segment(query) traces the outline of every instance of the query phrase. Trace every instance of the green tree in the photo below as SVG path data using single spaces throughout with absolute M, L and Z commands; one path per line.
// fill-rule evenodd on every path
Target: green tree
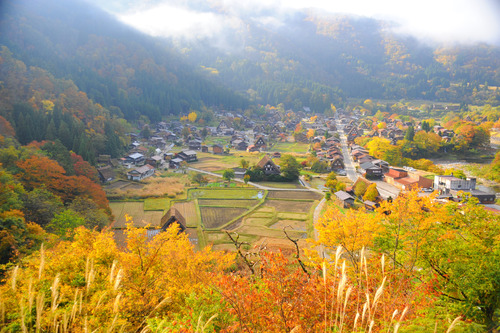
M 234 170 L 232 169 L 225 169 L 223 173 L 223 179 L 226 181 L 230 182 L 235 176 Z
M 85 225 L 85 219 L 77 213 L 70 209 L 66 209 L 55 216 L 47 226 L 48 230 L 64 239 L 71 239 L 73 235 L 74 231 L 77 227 Z
M 328 169 L 328 165 L 327 163 L 323 161 L 318 160 L 314 162 L 311 167 L 311 171 L 318 173 L 325 173 Z
M 408 141 L 413 141 L 415 133 L 414 127 L 413 126 L 409 126 L 405 134 L 404 139 Z
M 500 237 L 500 220 L 498 216 L 487 211 L 472 200 L 462 207 L 455 206 L 452 220 L 448 223 L 437 223 L 428 236 L 423 248 L 423 257 L 428 267 L 434 274 L 434 287 L 448 304 L 452 304 L 457 314 L 463 314 L 468 318 L 473 318 L 486 326 L 488 332 L 493 332 L 499 323 L 494 319 L 500 308 Z
M 60 198 L 47 190 L 42 188 L 35 188 L 25 196 L 23 210 L 26 221 L 34 222 L 41 226 L 46 226 L 55 216 L 58 213 L 64 208 L 63 204 Z
M 207 183 L 208 182 L 205 176 L 201 173 L 195 172 L 192 177 L 192 181 L 201 185 L 203 185 Z
M 297 180 L 300 174 L 300 169 L 301 167 L 294 156 L 287 154 L 286 154 L 281 157 L 280 161 L 281 173 L 282 171 L 284 177 L 291 181 Z
M 241 158 L 240 163 L 241 168 L 247 169 L 249 166 L 249 161 L 244 159 L 242 159 Z
M 78 196 L 80 197 L 76 197 L 68 207 L 71 210 L 77 213 L 84 219 L 85 223 L 84 226 L 90 229 L 94 229 L 101 230 L 108 226 L 110 222 L 110 218 L 104 209 L 98 207 L 96 203 L 92 200 L 86 197 Z

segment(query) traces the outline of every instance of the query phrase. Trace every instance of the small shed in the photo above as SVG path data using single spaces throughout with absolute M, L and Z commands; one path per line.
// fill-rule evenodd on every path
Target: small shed
M 353 197 L 348 193 L 344 191 L 339 191 L 334 193 L 337 202 L 344 208 L 349 208 L 354 205 L 355 198 Z

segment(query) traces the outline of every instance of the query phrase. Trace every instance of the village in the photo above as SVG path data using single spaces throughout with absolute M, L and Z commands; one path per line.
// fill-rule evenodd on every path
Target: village
M 373 212 L 381 201 L 394 199 L 402 191 L 418 188 L 422 197 L 438 191 L 437 200 L 461 200 L 465 196 L 471 196 L 495 209 L 496 193 L 479 190 L 475 178 L 458 178 L 453 175 L 438 175 L 408 166 L 393 166 L 388 162 L 371 155 L 368 149 L 355 142 L 357 138 L 382 138 L 394 143 L 403 140 L 407 128 L 414 125 L 417 132 L 423 125 L 385 118 L 380 121 L 384 126 L 375 130 L 376 125 L 368 125 L 358 110 L 347 111 L 338 108 L 332 116 L 314 115 L 307 108 L 299 112 L 287 112 L 286 116 L 269 109 L 264 120 L 253 120 L 243 115 L 222 111 L 216 113 L 217 127 L 202 126 L 180 121 L 162 122 L 152 125 L 145 125 L 140 134 L 132 133 L 128 154 L 116 160 L 106 155 L 99 157 L 99 176 L 107 191 L 116 220 L 112 227 L 119 238 L 123 238 L 123 231 L 126 227 L 126 215 L 130 215 L 136 226 L 150 227 L 150 235 L 165 230 L 171 223 L 178 222 L 194 244 L 211 245 L 221 249 L 230 249 L 231 245 L 225 231 L 238 232 L 251 243 L 265 239 L 282 247 L 283 228 L 289 227 L 294 236 L 300 239 L 311 237 L 314 226 L 314 211 L 325 195 L 329 202 L 345 209 L 365 209 Z M 294 182 L 272 181 L 282 173 L 280 162 L 284 155 L 290 155 L 301 165 L 300 178 Z M 154 184 L 146 184 L 154 179 L 158 182 L 174 179 L 180 187 L 177 193 L 151 193 Z M 447 142 L 454 135 L 452 131 L 437 125 L 431 129 Z M 342 186 L 328 188 L 327 178 L 332 173 Z M 263 171 L 264 181 L 255 181 L 250 176 L 255 169 Z M 364 195 L 372 183 L 376 188 L 375 194 Z

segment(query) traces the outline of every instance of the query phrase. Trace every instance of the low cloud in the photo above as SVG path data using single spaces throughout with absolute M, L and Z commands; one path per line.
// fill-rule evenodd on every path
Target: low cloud
M 256 0 L 252 1 L 230 0 L 162 0 L 137 2 L 131 7 L 127 5 L 127 0 L 114 0 L 114 8 L 128 9 L 115 14 L 124 22 L 131 25 L 144 32 L 156 36 L 190 38 L 225 38 L 237 30 L 241 32 L 245 26 L 244 21 L 248 19 L 271 28 L 280 27 L 287 16 L 298 10 L 314 9 L 327 13 L 351 14 L 396 22 L 394 32 L 413 36 L 420 40 L 431 43 L 455 43 L 468 44 L 479 42 L 500 45 L 500 4 L 495 0 L 423 0 L 415 1 L 383 0 L 377 1 L 369 0 L 333 1 L 315 0 Z

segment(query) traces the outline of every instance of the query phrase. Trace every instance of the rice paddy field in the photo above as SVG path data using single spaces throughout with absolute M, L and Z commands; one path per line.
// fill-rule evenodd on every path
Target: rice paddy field
M 115 223 L 113 224 L 113 228 L 126 228 L 126 223 L 127 223 L 125 215 L 129 215 L 133 221 L 133 225 L 137 227 L 144 227 L 148 225 L 152 227 L 159 227 L 162 218 L 164 214 L 163 210 L 159 211 L 146 211 L 144 208 L 144 201 L 138 202 L 110 202 L 110 207 L 115 218 Z
M 210 229 L 222 227 L 248 210 L 245 208 L 219 207 L 218 207 L 200 207 L 201 218 L 204 228 Z
M 188 198 L 191 199 L 262 199 L 266 194 L 264 190 L 235 188 L 233 189 L 192 189 L 188 191 Z
M 185 202 L 175 202 L 172 206 L 172 208 L 174 208 L 178 210 L 180 214 L 184 217 L 186 221 L 187 227 L 197 227 L 199 223 L 199 220 L 196 207 L 196 203 L 193 201 L 189 201 Z
M 258 204 L 260 200 L 249 200 L 241 199 L 243 200 L 234 199 L 236 200 L 226 199 L 222 200 L 218 199 L 198 199 L 198 203 L 201 208 L 201 206 L 218 207 L 227 207 L 244 208 L 248 208 L 248 209 Z
M 173 208 L 177 209 L 185 219 L 189 234 L 192 243 L 201 247 L 211 245 L 216 249 L 235 250 L 226 232 L 237 233 L 240 237 L 239 241 L 247 242 L 249 248 L 268 242 L 280 247 L 292 242 L 287 241 L 283 230 L 285 229 L 291 237 L 302 240 L 307 238 L 312 224 L 312 213 L 316 205 L 322 196 L 318 193 L 306 191 L 292 191 L 301 185 L 295 184 L 281 184 L 285 190 L 263 190 L 252 188 L 192 188 L 185 192 L 186 199 L 178 200 L 165 197 L 152 197 L 137 201 L 117 201 L 110 204 L 112 211 L 116 218 L 114 228 L 118 231 L 126 227 L 125 213 L 130 215 L 136 227 L 143 227 L 147 225 L 154 227 L 160 227 L 161 219 L 168 209 Z
M 268 196 L 268 198 L 277 199 L 283 199 L 304 200 L 319 200 L 323 197 L 322 196 L 321 194 L 315 192 L 305 191 L 269 191 Z

